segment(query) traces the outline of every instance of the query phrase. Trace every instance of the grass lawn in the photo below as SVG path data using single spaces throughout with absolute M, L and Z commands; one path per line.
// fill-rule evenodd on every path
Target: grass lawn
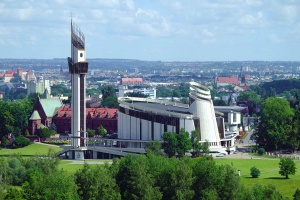
M 223 158 L 221 159 L 215 159 L 216 162 L 220 164 L 232 164 L 237 171 L 240 170 L 241 172 L 241 183 L 247 186 L 251 187 L 257 184 L 266 185 L 270 184 L 275 185 L 278 190 L 285 196 L 291 199 L 297 188 L 300 188 L 300 160 L 295 160 L 296 167 L 297 167 L 295 175 L 289 175 L 289 180 L 279 174 L 279 159 L 266 160 L 258 159 L 231 159 Z M 252 178 L 250 174 L 250 168 L 254 166 L 260 170 L 260 176 L 257 178 Z
M 108 164 L 112 163 L 112 160 L 94 159 L 88 159 L 83 161 L 69 160 L 61 160 L 61 161 L 58 166 L 58 169 L 62 169 L 68 173 L 72 174 L 76 172 L 79 169 L 83 168 L 84 164 L 84 162 L 86 162 L 92 166 L 95 165 L 99 165 Z M 75 161 L 75 165 L 74 163 Z
M 62 160 L 61 160 L 58 166 L 58 169 L 62 169 L 68 173 L 73 174 L 79 169 L 83 168 L 83 164 L 70 164 L 74 161 Z
M 43 144 L 35 143 L 33 143 L 23 148 L 15 149 L 1 149 L 0 152 L 0 156 L 4 156 L 18 154 L 22 156 L 26 156 L 43 155 L 47 155 L 48 151 L 50 148 L 54 150 L 55 152 L 59 152 L 59 151 L 63 150 L 63 149 L 57 146 L 51 146 Z

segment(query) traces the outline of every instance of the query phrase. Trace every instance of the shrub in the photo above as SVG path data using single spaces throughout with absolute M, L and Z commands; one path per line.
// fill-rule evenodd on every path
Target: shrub
M 253 166 L 250 170 L 250 175 L 251 173 L 252 178 L 258 178 L 260 175 L 260 170 L 258 168 L 254 167 Z
M 18 136 L 20 137 L 16 137 L 13 144 L 13 148 L 20 148 L 30 145 L 31 143 L 28 139 L 23 137 L 24 136 Z
M 259 156 L 260 155 L 264 155 L 265 153 L 265 149 L 263 148 L 259 148 L 258 151 Z

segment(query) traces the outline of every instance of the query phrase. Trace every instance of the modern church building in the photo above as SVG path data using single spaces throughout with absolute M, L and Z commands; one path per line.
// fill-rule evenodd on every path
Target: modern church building
M 189 104 L 183 104 L 175 102 L 141 98 L 127 97 L 119 98 L 118 125 L 118 139 L 128 140 L 127 147 L 134 147 L 141 148 L 146 144 L 139 141 L 162 140 L 162 136 L 164 132 L 172 132 L 178 134 L 180 133 L 180 129 L 183 128 L 187 131 L 199 130 L 199 136 L 201 144 L 208 140 L 210 146 L 210 150 L 222 153 L 230 152 L 235 150 L 234 143 L 237 132 L 229 135 L 225 132 L 224 114 L 218 111 L 214 108 L 209 89 L 196 82 L 191 82 L 190 85 Z M 232 112 L 232 107 L 226 110 L 227 117 L 228 120 L 228 112 L 237 115 L 239 108 L 233 108 L 234 112 Z

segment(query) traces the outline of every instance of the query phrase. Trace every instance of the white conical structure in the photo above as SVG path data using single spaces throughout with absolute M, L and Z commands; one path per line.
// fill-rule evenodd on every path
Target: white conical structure
M 211 148 L 212 147 L 221 147 L 220 139 L 217 122 L 216 119 L 214 107 L 211 98 L 210 90 L 206 87 L 196 82 L 191 82 L 190 85 L 190 92 L 189 96 L 190 100 L 190 105 L 189 110 L 193 115 L 194 122 L 195 126 L 195 129 L 199 129 L 200 135 L 200 141 L 203 142 L 208 141 Z

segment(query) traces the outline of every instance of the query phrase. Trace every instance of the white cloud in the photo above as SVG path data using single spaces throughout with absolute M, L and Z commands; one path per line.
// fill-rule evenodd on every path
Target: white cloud
M 287 6 L 283 6 L 282 9 L 283 14 L 288 22 L 291 23 L 292 23 L 297 19 L 299 11 L 297 7 L 295 6 L 289 5 L 285 5 Z
M 269 40 L 273 43 L 277 43 L 278 44 L 284 42 L 284 40 L 279 37 L 279 36 L 275 34 L 271 34 L 269 35 L 268 36 Z
M 213 37 L 214 35 L 214 34 L 206 29 L 202 31 L 203 34 L 208 37 Z
M 263 13 L 261 12 L 257 12 L 256 15 L 254 15 L 248 14 L 242 17 L 239 21 L 242 25 L 253 25 L 258 24 L 256 25 L 262 24 Z

